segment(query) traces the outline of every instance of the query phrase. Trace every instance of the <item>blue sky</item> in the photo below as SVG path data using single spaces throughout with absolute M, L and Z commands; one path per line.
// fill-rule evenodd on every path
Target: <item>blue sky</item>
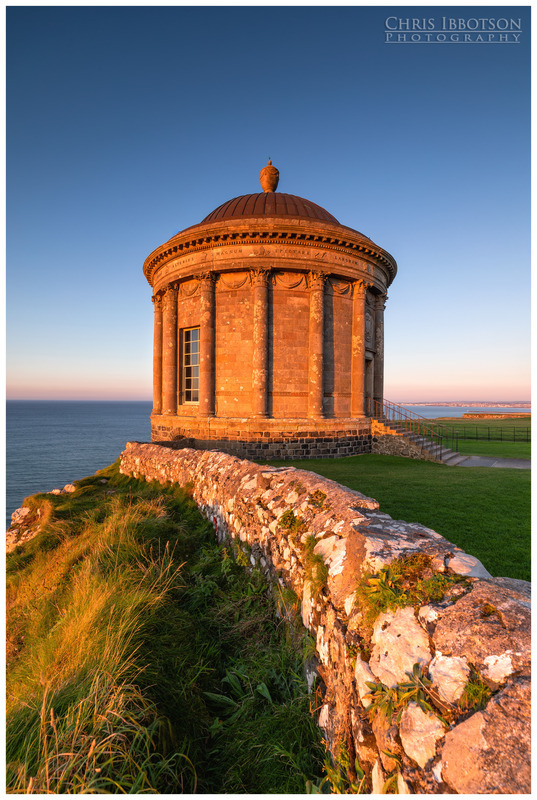
M 530 147 L 530 30 L 528 6 L 398 7 L 8 7 L 7 15 L 7 392 L 11 398 L 150 399 L 153 315 L 150 288 L 142 274 L 142 262 L 153 249 L 233 196 L 259 191 L 258 174 L 270 156 L 280 171 L 279 190 L 309 198 L 389 251 L 400 267 L 386 306 L 385 396 L 394 401 L 458 399 L 529 399 L 530 287 L 529 247 Z M 386 17 L 432 19 L 438 24 L 442 18 L 522 19 L 520 43 L 385 43 Z

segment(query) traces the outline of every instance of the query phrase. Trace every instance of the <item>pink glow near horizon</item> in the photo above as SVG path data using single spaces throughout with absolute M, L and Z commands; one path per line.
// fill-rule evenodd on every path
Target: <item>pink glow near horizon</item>
M 72 388 L 68 391 L 56 391 L 52 387 L 49 391 L 11 390 L 6 393 L 6 400 L 50 400 L 65 401 L 69 400 L 90 401 L 138 401 L 151 402 L 153 397 L 142 391 L 129 393 L 116 390 L 104 391 L 100 389 L 89 391 L 83 388 L 77 390 Z M 415 395 L 411 394 L 391 394 L 386 399 L 394 403 L 402 405 L 423 404 L 462 403 L 469 404 L 478 402 L 493 405 L 499 403 L 508 405 L 521 403 L 530 404 L 531 400 L 527 396 L 521 395 L 507 398 L 500 393 L 492 395 L 487 392 L 470 396 L 462 390 L 460 394 L 455 394 L 448 392 L 441 394 L 436 393 Z

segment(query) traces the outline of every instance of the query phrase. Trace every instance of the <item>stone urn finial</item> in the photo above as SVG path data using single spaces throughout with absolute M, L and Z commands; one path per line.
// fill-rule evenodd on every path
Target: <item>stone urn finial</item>
M 260 180 L 261 186 L 264 192 L 274 192 L 278 186 L 279 176 L 279 170 L 273 166 L 270 157 L 267 165 L 260 172 Z

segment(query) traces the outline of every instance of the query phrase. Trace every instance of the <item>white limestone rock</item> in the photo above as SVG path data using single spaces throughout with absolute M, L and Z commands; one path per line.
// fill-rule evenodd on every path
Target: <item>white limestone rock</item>
M 434 685 L 438 690 L 440 697 L 448 703 L 454 703 L 461 697 L 470 674 L 470 670 L 466 657 L 450 657 L 444 656 L 440 653 L 437 653 L 429 665 L 429 672 Z
M 363 706 L 366 707 L 370 704 L 370 699 L 365 699 L 371 689 L 366 685 L 366 681 L 372 682 L 376 682 L 375 678 L 368 664 L 359 658 L 356 659 L 355 674 L 356 685 L 358 693 Z
M 325 638 L 325 630 L 323 626 L 319 626 L 317 630 L 316 643 L 316 647 L 319 658 L 322 663 L 327 667 L 329 663 L 329 638 Z
M 318 723 L 319 727 L 324 728 L 328 727 L 329 719 L 329 704 L 324 704 L 321 709 L 319 716 Z
M 406 782 L 403 778 L 400 772 L 398 772 L 397 777 L 397 794 L 411 794 L 413 793 Z
M 458 552 L 453 558 L 449 559 L 448 564 L 449 569 L 456 573 L 467 577 L 486 578 L 490 578 L 492 577 L 479 560 L 476 558 L 463 552 Z
M 383 787 L 385 782 L 384 774 L 379 759 L 377 759 L 374 764 L 371 775 L 372 787 L 372 794 L 382 794 Z
M 345 599 L 344 604 L 345 613 L 349 616 L 351 615 L 354 604 L 355 598 L 356 593 L 354 592 L 351 594 Z
M 436 753 L 436 743 L 445 734 L 445 727 L 435 715 L 428 712 L 424 712 L 417 703 L 411 702 L 403 711 L 399 728 L 400 739 L 406 754 L 416 762 L 422 768 Z
M 373 648 L 369 666 L 375 676 L 387 686 L 394 687 L 398 683 L 407 680 L 407 672 L 411 672 L 415 663 L 428 664 L 431 659 L 428 635 L 416 620 L 413 608 L 409 606 L 393 612 L 386 612 L 379 615 L 373 629 L 372 640 Z
M 285 498 L 285 502 L 290 505 L 294 505 L 298 500 L 299 498 L 299 494 L 294 490 L 293 490 L 289 492 Z
M 318 540 L 314 548 L 314 554 L 321 554 L 326 563 L 326 561 L 331 555 L 333 549 L 337 542 L 340 541 L 339 537 L 334 535 L 330 535 Z
M 437 621 L 439 615 L 437 610 L 433 606 L 427 605 L 419 608 L 418 613 L 418 620 L 424 624 L 433 623 Z
M 346 552 L 347 540 L 336 536 L 329 536 L 318 541 L 314 549 L 314 554 L 321 554 L 328 568 L 329 576 L 334 576 L 340 574 L 343 569 L 346 556 Z
M 11 516 L 12 524 L 16 524 L 21 522 L 30 512 L 30 508 L 26 507 L 22 507 L 17 509 L 13 512 Z
M 514 669 L 510 652 L 506 652 L 500 655 L 494 655 L 488 656 L 484 659 L 485 669 L 482 671 L 483 677 L 497 684 L 503 683 L 507 677 L 513 673 Z
M 303 585 L 302 604 L 302 620 L 305 628 L 309 629 L 312 623 L 314 602 L 311 591 L 311 583 L 309 580 L 305 580 Z

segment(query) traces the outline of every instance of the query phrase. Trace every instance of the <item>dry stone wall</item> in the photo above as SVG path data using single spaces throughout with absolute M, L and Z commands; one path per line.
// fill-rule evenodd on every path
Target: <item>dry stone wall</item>
M 417 460 L 436 461 L 435 457 L 426 450 L 418 446 L 388 424 L 375 419 L 371 419 L 371 452 L 375 454 L 400 456 Z
M 205 516 L 212 521 L 220 542 L 232 537 L 269 578 L 296 592 L 303 622 L 317 643 L 314 668 L 323 697 L 318 721 L 336 764 L 347 764 L 346 779 L 358 785 L 361 775 L 354 772 L 355 758 L 364 770 L 368 788 L 375 793 L 396 789 L 400 793 L 530 793 L 530 585 L 523 581 L 491 577 L 480 562 L 423 525 L 397 521 L 379 510 L 378 501 L 310 472 L 293 468 L 262 466 L 214 451 L 175 450 L 152 444 L 129 443 L 121 457 L 121 472 L 134 477 L 193 485 L 193 496 Z M 374 600 L 407 591 L 409 602 L 382 609 Z

